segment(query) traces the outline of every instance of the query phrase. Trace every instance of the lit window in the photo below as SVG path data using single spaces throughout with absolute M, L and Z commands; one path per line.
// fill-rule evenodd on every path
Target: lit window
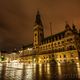
M 71 57 L 73 57 L 73 53 L 71 53 Z

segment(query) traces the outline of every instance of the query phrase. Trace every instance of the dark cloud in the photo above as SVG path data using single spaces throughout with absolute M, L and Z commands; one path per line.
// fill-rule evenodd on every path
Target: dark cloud
M 45 32 L 45 36 L 51 35 L 50 34 L 49 23 L 52 22 L 53 32 L 54 33 L 56 33 L 63 30 L 65 25 L 65 21 L 67 20 L 70 24 L 71 25 L 72 23 L 76 24 L 76 25 L 79 30 L 80 24 L 80 0 L 0 0 L 0 45 L 1 49 L 3 47 L 11 47 L 22 46 L 20 45 L 31 43 L 29 42 L 33 41 L 33 27 L 35 20 L 35 16 L 38 9 L 40 10 L 40 13 L 42 17 L 43 25 L 44 23 Z

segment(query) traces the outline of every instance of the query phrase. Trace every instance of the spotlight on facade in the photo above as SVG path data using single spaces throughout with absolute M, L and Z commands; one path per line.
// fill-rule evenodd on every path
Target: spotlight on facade
M 28 48 L 27 50 L 32 51 L 32 48 Z

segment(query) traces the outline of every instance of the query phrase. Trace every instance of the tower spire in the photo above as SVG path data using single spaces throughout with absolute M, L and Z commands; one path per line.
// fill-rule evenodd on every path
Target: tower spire
M 40 13 L 38 9 L 36 16 L 36 18 L 35 23 L 39 25 L 43 26 L 42 23 Z

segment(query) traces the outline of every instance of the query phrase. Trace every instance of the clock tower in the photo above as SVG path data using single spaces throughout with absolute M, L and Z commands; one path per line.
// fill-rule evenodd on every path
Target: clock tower
M 35 22 L 35 23 L 33 30 L 34 35 L 33 33 L 34 36 L 34 40 L 33 42 L 34 46 L 34 49 L 38 49 L 39 45 L 41 45 L 42 41 L 44 38 L 44 32 L 43 25 L 41 19 L 41 17 L 39 11 L 37 11 Z

